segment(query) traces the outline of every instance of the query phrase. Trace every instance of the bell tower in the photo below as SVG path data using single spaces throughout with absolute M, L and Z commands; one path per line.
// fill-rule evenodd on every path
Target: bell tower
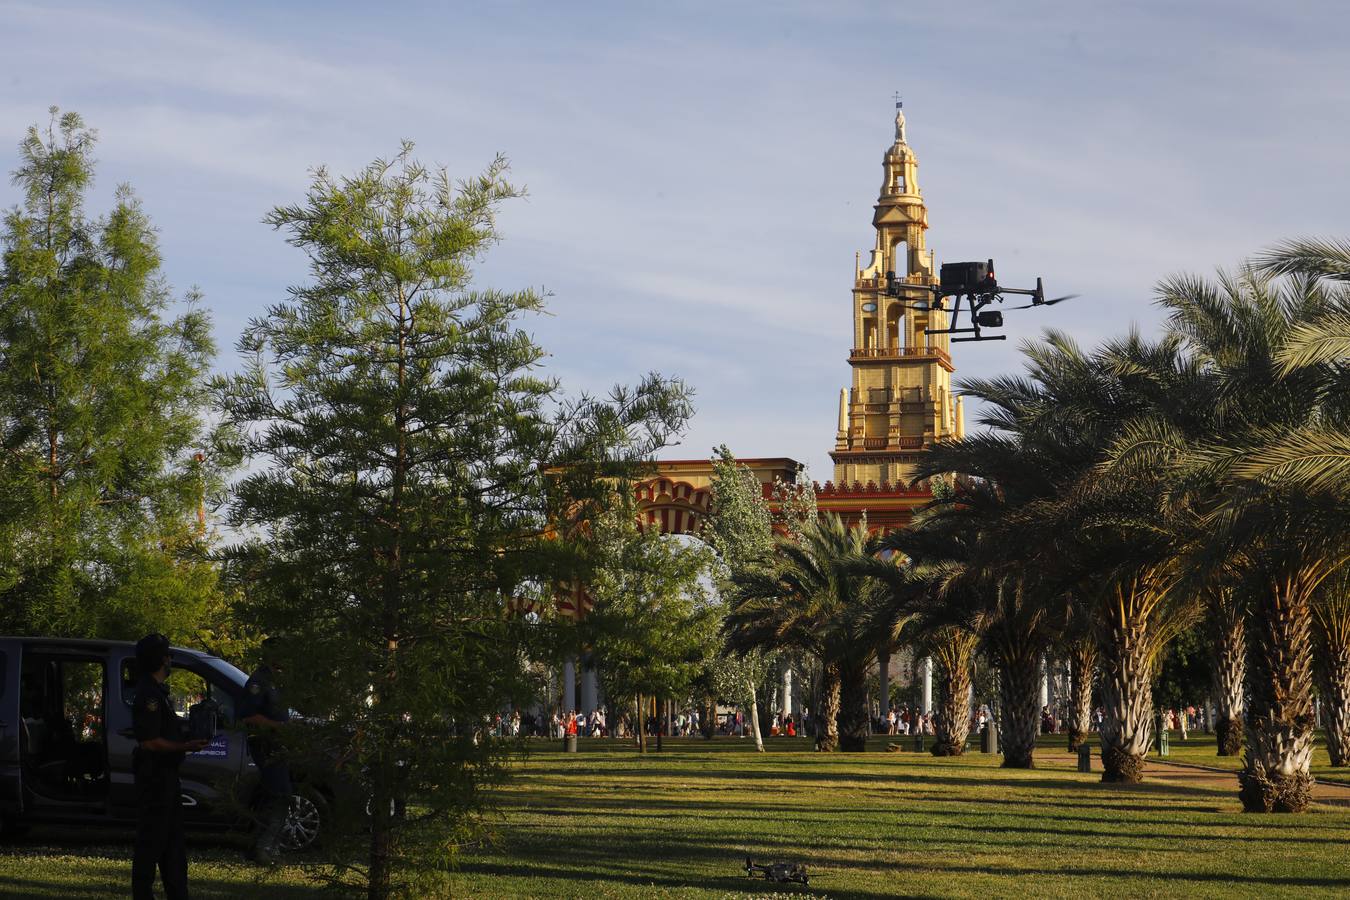
M 852 370 L 852 387 L 841 391 L 835 448 L 832 452 L 835 485 L 908 485 L 919 450 L 938 440 L 964 437 L 963 402 L 951 395 L 952 365 L 947 334 L 925 334 L 927 328 L 946 328 L 946 313 L 933 305 L 931 295 L 917 291 L 897 298 L 886 294 L 888 272 L 899 282 L 914 285 L 937 284 L 933 253 L 926 249 L 927 211 L 917 178 L 918 161 L 907 141 L 903 104 L 896 102 L 895 138 L 883 157 L 883 179 L 873 218 L 875 241 L 867 267 L 856 262 L 852 295 L 853 344 L 848 361 Z

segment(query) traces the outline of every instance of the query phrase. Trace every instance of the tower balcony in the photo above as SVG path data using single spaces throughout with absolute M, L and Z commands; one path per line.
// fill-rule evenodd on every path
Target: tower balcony
M 924 445 L 924 438 L 920 436 L 893 436 L 889 437 L 864 437 L 862 449 L 867 451 L 886 450 L 908 450 L 921 449 Z
M 937 347 L 873 347 L 869 348 L 855 348 L 850 351 L 850 362 L 859 360 L 920 359 L 936 359 L 949 373 L 954 369 L 950 356 L 947 351 Z

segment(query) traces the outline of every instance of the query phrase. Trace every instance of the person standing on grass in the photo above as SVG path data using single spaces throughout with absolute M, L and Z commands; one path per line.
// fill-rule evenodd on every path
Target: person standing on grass
M 136 644 L 137 680 L 133 705 L 133 732 L 137 745 L 133 753 L 134 786 L 138 809 L 138 818 L 131 874 L 133 900 L 153 900 L 155 875 L 158 868 L 168 900 L 185 900 L 189 897 L 187 864 L 179 767 L 186 753 L 199 751 L 207 745 L 207 740 L 184 740 L 182 723 L 174 712 L 169 692 L 164 684 L 171 671 L 170 644 L 163 634 L 149 634 Z
M 278 643 L 270 637 L 263 641 L 261 649 L 263 662 L 248 679 L 239 708 L 239 719 L 250 729 L 247 744 L 250 757 L 259 770 L 259 783 L 261 791 L 260 820 L 256 838 L 250 855 L 254 861 L 267 865 L 275 864 L 279 855 L 282 832 L 290 810 L 293 788 L 288 765 L 283 756 L 278 732 L 289 724 L 290 713 L 275 683 L 276 676 L 282 674 L 282 666 L 277 656 Z

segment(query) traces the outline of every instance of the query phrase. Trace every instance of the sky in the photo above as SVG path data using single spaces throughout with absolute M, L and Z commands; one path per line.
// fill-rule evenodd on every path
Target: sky
M 501 212 L 502 241 L 476 269 L 478 287 L 546 289 L 551 313 L 525 324 L 550 354 L 546 366 L 570 394 L 603 391 L 656 370 L 693 386 L 697 412 L 681 442 L 663 458 L 701 458 L 724 442 L 740 457 L 787 456 L 806 463 L 816 480 L 829 479 L 839 389 L 847 384 L 854 253 L 872 247 L 871 217 L 893 128 L 893 93 L 902 93 L 937 261 L 995 258 L 1001 282 L 1082 295 L 1069 303 L 1007 316 L 1007 342 L 956 345 L 957 378 L 1013 372 L 1021 366 L 1018 343 L 1054 326 L 1089 346 L 1132 329 L 1158 333 L 1153 285 L 1171 274 L 1226 268 L 1286 237 L 1346 235 L 1350 188 L 1344 161 L 1350 132 L 1350 17 L 1338 2 L 1065 2 L 973 3 L 767 2 L 561 3 L 0 3 L 0 168 L 13 171 L 22 133 L 53 105 L 78 112 L 99 132 L 98 179 L 90 211 L 106 209 L 118 183 L 130 183 L 159 229 L 166 276 L 179 294 L 197 286 L 213 316 L 221 371 L 234 368 L 239 331 L 307 277 L 305 256 L 260 221 L 271 207 L 301 200 L 315 165 L 345 174 L 414 140 L 419 158 L 470 178 L 501 152 L 528 195 Z M 9 182 L 0 182 L 0 208 L 20 199 Z

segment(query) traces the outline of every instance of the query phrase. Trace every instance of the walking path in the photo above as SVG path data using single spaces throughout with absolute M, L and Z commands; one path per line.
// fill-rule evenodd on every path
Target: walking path
M 1236 771 L 1188 763 L 1165 761 L 1150 757 L 1145 760 L 1144 774 L 1145 780 L 1154 779 L 1165 782 L 1206 789 L 1237 791 Z M 1350 808 L 1350 785 L 1319 780 L 1315 782 L 1312 794 L 1314 802 L 1336 807 Z M 1036 764 L 1040 766 L 1077 770 L 1077 756 L 1066 751 L 1038 749 L 1035 754 Z M 1094 773 L 1101 773 L 1100 755 L 1094 745 L 1093 764 Z

